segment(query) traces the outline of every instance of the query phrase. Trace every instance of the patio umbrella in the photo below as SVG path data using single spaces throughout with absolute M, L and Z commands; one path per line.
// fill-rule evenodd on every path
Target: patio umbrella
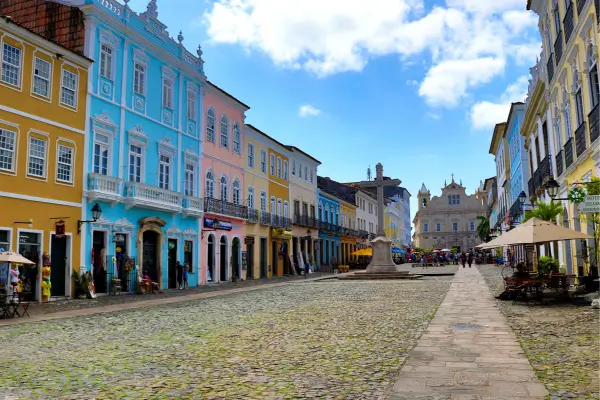
M 443 249 L 440 251 L 445 252 L 451 252 L 451 250 L 449 249 Z
M 11 252 L 4 252 L 0 253 L 0 263 L 8 263 L 29 264 L 35 264 L 35 263 L 31 261 L 17 253 Z
M 557 225 L 551 222 L 535 218 L 531 219 L 491 241 L 479 246 L 484 249 L 494 248 L 513 245 L 540 244 L 555 241 L 578 239 L 589 239 L 594 238 L 587 234 Z

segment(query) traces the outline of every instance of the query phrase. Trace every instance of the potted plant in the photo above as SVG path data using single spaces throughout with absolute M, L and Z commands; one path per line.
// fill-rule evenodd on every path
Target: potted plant
M 559 268 L 559 261 L 551 257 L 545 256 L 541 256 L 538 260 L 538 272 L 542 275 L 547 275 L 551 273 L 552 271 L 557 272 L 558 272 Z
M 81 299 L 85 299 L 87 296 L 89 281 L 88 275 L 86 273 L 82 274 L 77 271 L 73 271 L 72 276 L 74 283 L 75 293 L 75 297 Z

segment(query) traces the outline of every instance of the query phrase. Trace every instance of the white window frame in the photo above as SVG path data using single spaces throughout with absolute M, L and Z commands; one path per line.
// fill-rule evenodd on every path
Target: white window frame
M 458 232 L 458 224 L 457 222 L 453 222 L 452 225 L 453 232 Z
M 56 158 L 56 182 L 62 183 L 73 184 L 74 180 L 75 151 L 75 147 L 60 143 L 57 143 Z M 69 174 L 70 178 L 69 180 L 61 179 L 59 173 L 59 169 L 60 165 L 68 165 L 69 169 Z M 64 149 L 68 149 L 70 152 L 70 165 L 60 161 L 61 150 Z
M 220 139 L 220 146 L 224 148 L 229 149 L 229 120 L 225 114 L 223 114 L 220 119 L 219 127 Z
M 206 141 L 212 143 L 216 143 L 216 113 L 213 108 L 208 108 L 206 115 L 207 120 L 206 131 Z M 212 127 L 211 124 L 211 119 L 212 121 Z
M 248 143 L 248 167 L 253 168 L 254 168 L 254 144 L 252 143 Z
M 78 92 L 79 74 L 64 68 L 64 65 L 61 72 L 61 85 L 60 100 L 60 104 L 72 109 L 77 109 L 78 103 Z M 75 83 L 74 88 L 70 88 L 65 86 L 65 75 L 69 75 L 67 74 L 71 74 L 74 78 Z M 70 91 L 73 92 L 73 104 L 69 104 L 64 102 L 63 96 L 66 91 Z
M 206 172 L 205 176 L 204 195 L 206 198 L 210 198 L 214 199 L 215 197 L 215 185 L 216 185 L 214 172 L 210 169 Z
M 2 48 L 0 54 L 0 58 L 2 61 L 0 65 L 0 81 L 6 84 L 10 87 L 15 88 L 21 88 L 23 70 L 22 66 L 23 62 L 23 48 L 2 41 Z M 18 51 L 18 65 L 13 64 L 5 61 L 4 52 L 6 46 L 10 47 Z M 17 83 L 15 84 L 4 79 L 4 72 L 5 64 L 12 68 L 15 68 L 17 71 Z
M 128 148 L 127 180 L 130 182 L 144 183 L 144 172 L 145 158 L 144 160 L 145 150 L 144 146 L 140 143 L 136 142 L 130 142 Z M 131 159 L 132 155 L 135 158 L 139 158 L 140 166 L 140 170 L 139 181 L 131 179 L 131 166 L 132 168 Z M 136 153 L 132 151 L 132 146 L 138 147 L 140 149 L 140 153 Z
M 247 201 L 247 205 L 248 209 L 254 209 L 254 187 L 250 186 L 248 188 Z
M 305 181 L 308 181 L 308 169 L 306 165 L 304 168 L 304 177 Z
M 291 162 L 292 164 L 291 170 L 291 174 L 294 175 L 296 174 L 296 163 L 294 158 Z
M 286 181 L 290 180 L 289 179 L 289 170 L 288 161 L 284 161 L 283 164 L 283 179 Z
M 278 198 L 277 201 L 277 215 L 279 216 L 283 216 L 283 204 L 282 199 Z
M 161 151 L 159 154 L 157 177 L 157 187 L 167 190 L 171 190 L 172 185 L 173 181 L 172 179 L 173 173 L 173 158 L 174 158 L 172 153 L 168 152 Z M 161 173 L 161 166 L 168 169 L 166 174 Z M 168 180 L 160 182 L 163 176 Z M 163 161 L 163 157 L 168 158 L 168 162 Z
M 12 236 L 13 230 L 12 228 L 0 227 L 0 232 L 7 232 L 7 234 L 8 242 L 0 242 L 0 248 L 4 249 L 4 251 L 8 252 L 12 251 L 11 247 L 12 241 Z
M 196 98 L 197 94 L 195 91 L 188 89 L 187 92 L 187 104 L 186 102 L 187 110 L 187 119 L 196 122 L 197 118 L 196 103 Z
M 273 196 L 271 196 L 270 199 L 270 208 L 269 212 L 273 215 L 276 215 L 276 198 Z
M 469 231 L 474 232 L 475 230 L 475 223 L 474 221 L 470 221 L 469 224 Z
M 565 144 L 573 135 L 573 131 L 570 110 L 570 101 L 569 94 L 564 90 L 563 97 L 563 106 L 565 129 L 565 139 L 566 137 Z
M 148 63 L 139 59 L 134 58 L 133 70 L 133 92 L 140 96 L 146 97 L 147 79 Z
M 277 178 L 281 179 L 282 177 L 282 159 L 279 157 L 277 157 Z
M 427 232 L 429 231 L 428 227 L 429 229 L 429 225 L 428 223 L 424 223 L 423 227 L 423 231 L 426 232 Z
M 105 79 L 112 81 L 114 80 L 115 47 L 106 41 L 101 40 L 100 47 L 100 52 L 99 75 Z M 105 51 L 105 46 L 110 52 Z
M 195 196 L 195 185 L 196 165 L 191 162 L 185 162 L 184 167 L 184 195 L 189 196 Z
M 436 223 L 436 232 L 441 232 L 441 223 Z
M 594 108 L 600 101 L 600 80 L 598 58 L 595 52 L 596 46 L 589 45 L 587 53 L 587 60 L 588 70 L 587 74 L 588 85 L 590 93 L 590 110 Z M 595 67 L 596 81 L 594 84 L 592 77 L 592 71 Z
M 219 199 L 223 201 L 228 202 L 229 200 L 229 193 L 228 180 L 229 182 L 227 175 L 223 174 L 220 179 L 219 183 L 220 183 L 219 189 L 220 189 L 219 195 L 220 193 L 220 195 Z
M 18 138 L 19 133 L 16 129 L 12 130 L 3 128 L 0 127 L 0 134 L 6 134 L 4 133 L 12 134 L 12 150 L 5 149 L 0 147 L 0 152 L 5 153 L 11 152 L 11 168 L 9 169 L 4 168 L 0 167 L 0 172 L 8 172 L 12 174 L 16 173 L 17 160 L 17 156 Z
M 284 201 L 283 208 L 283 216 L 287 218 L 289 218 L 289 203 L 288 201 Z
M 242 193 L 241 185 L 239 180 L 237 178 L 233 180 L 232 187 L 232 203 L 237 205 L 241 205 L 242 203 L 241 197 Z
M 31 131 L 28 136 L 27 167 L 27 177 L 38 179 L 47 179 L 48 165 L 47 158 L 48 160 L 49 143 L 47 134 L 42 135 L 47 136 L 43 139 L 37 136 L 32 136 L 31 133 L 35 133 L 39 135 L 43 133 L 35 131 Z M 32 157 L 32 141 L 35 140 L 44 143 L 44 152 L 43 157 Z M 31 172 L 30 164 L 32 158 L 36 158 L 41 159 L 42 163 L 42 175 L 37 175 Z
M 310 182 L 311 184 L 314 183 L 314 176 L 313 172 L 314 172 L 311 168 L 310 173 Z
M 175 109 L 174 108 L 174 81 L 172 77 L 168 76 L 162 76 L 162 107 L 171 110 Z
M 233 125 L 232 132 L 232 148 L 233 152 L 237 154 L 241 154 L 241 132 L 238 124 L 235 120 Z
M 40 96 L 46 99 L 50 99 L 52 91 L 52 77 L 53 67 L 52 63 L 40 57 L 35 56 L 33 60 L 32 88 L 31 89 L 33 94 Z M 38 60 L 39 61 L 48 65 L 48 77 L 45 77 L 37 73 L 38 70 L 37 65 Z M 47 85 L 47 94 L 40 93 L 36 91 L 36 79 L 44 81 Z
M 92 152 L 92 172 L 100 175 L 109 176 L 112 170 L 111 166 L 112 160 L 112 145 L 113 135 L 111 132 L 103 130 L 98 130 L 97 128 L 93 130 L 94 138 Z M 101 173 L 101 163 L 99 166 L 99 170 L 97 173 L 95 170 L 95 153 L 97 144 L 101 148 L 99 149 L 106 148 L 107 158 L 106 174 Z M 108 139 L 107 143 L 97 140 L 97 135 L 101 135 L 106 137 Z M 102 160 L 100 155 L 100 161 Z
M 261 169 L 261 173 L 262 172 L 266 174 L 267 172 L 267 163 L 266 165 L 267 159 L 267 154 L 265 150 L 261 149 L 260 152 Z
M 261 191 L 260 196 L 260 211 L 263 212 L 268 212 L 267 203 L 267 194 L 265 191 Z
M 275 155 L 272 153 L 270 153 L 270 174 L 273 176 L 275 176 Z
M 583 92 L 581 80 L 578 78 L 578 74 L 577 69 L 574 73 L 574 97 L 576 109 L 577 125 L 577 130 L 586 120 L 586 116 L 584 106 Z

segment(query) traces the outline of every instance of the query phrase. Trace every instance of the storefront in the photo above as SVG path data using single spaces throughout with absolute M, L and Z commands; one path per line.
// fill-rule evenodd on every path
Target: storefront
M 269 277 L 276 276 L 281 276 L 294 274 L 291 254 L 290 251 L 290 241 L 292 238 L 292 231 L 281 228 L 272 228 L 270 237 L 271 249 L 272 270 Z
M 236 219 L 230 219 L 222 216 L 214 217 L 209 215 L 203 218 L 202 241 L 202 245 L 205 250 L 205 258 L 203 270 L 206 282 L 223 282 L 231 280 L 233 276 L 237 279 L 242 277 L 242 222 Z
M 318 237 L 318 233 L 314 230 L 308 229 L 304 227 L 298 227 L 294 226 L 292 229 L 291 250 L 292 257 L 294 264 L 303 269 L 306 263 L 308 263 L 313 267 L 317 264 L 314 255 L 314 242 L 316 237 Z

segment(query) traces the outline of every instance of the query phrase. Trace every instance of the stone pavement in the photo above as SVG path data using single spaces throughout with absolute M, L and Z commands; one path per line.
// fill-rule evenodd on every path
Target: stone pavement
M 420 339 L 402 369 L 399 378 L 388 392 L 388 400 L 483 400 L 518 399 L 523 400 L 544 399 L 548 394 L 544 385 L 539 382 L 506 320 L 499 311 L 493 296 L 477 268 L 459 268 L 452 282 L 451 288 L 425 333 Z

